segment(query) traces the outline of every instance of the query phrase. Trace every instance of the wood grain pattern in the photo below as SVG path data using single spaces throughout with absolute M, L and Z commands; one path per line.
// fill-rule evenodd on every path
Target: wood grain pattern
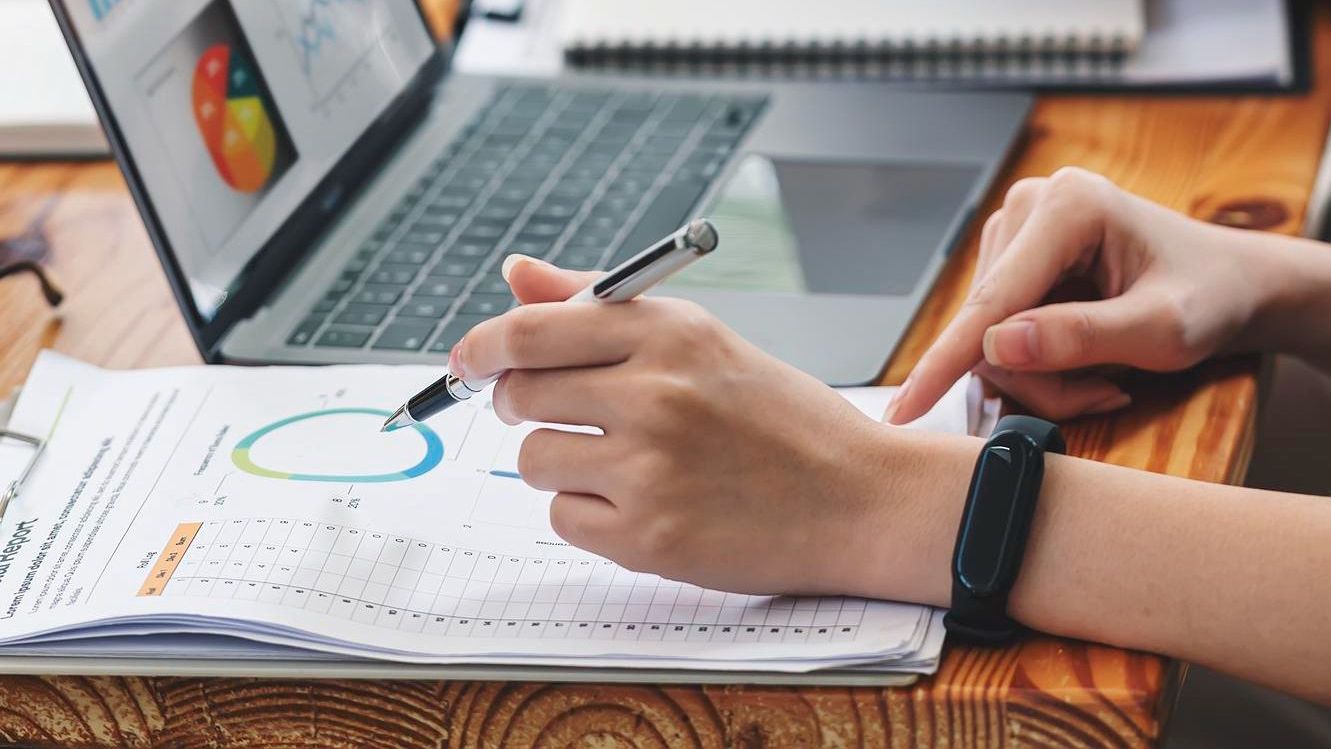
M 1170 664 L 1157 656 L 1038 636 L 1007 650 L 948 649 L 940 674 L 907 689 L 629 686 L 509 683 L 0 676 L 0 742 L 37 747 L 191 749 L 209 747 L 754 747 L 781 746 L 923 747 L 927 746 L 1140 747 L 1156 743 Z M 1024 144 L 986 207 L 991 211 L 1010 182 L 1072 164 L 1105 173 L 1128 189 L 1205 219 L 1290 233 L 1299 227 L 1331 111 L 1331 55 L 1322 54 L 1312 95 L 1286 98 L 1180 97 L 1072 97 L 1044 99 L 1035 110 Z M 116 167 L 103 164 L 0 165 L 0 234 L 16 233 L 48 199 L 59 201 L 49 227 L 55 251 L 49 265 L 69 295 L 58 314 L 45 308 L 30 278 L 0 280 L 0 388 L 20 384 L 40 347 L 52 347 L 106 367 L 142 367 L 198 361 Z M 1140 383 L 1130 412 L 1067 424 L 1071 450 L 1086 457 L 1208 481 L 1240 480 L 1251 444 L 1257 361 L 1242 356 Z M 961 303 L 973 266 L 977 236 L 972 231 L 886 373 L 885 381 L 897 383 Z M 1331 13 L 1318 15 L 1317 47 L 1331 50 Z

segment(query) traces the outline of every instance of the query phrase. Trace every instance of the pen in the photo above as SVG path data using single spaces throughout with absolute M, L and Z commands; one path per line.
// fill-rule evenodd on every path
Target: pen
M 709 221 L 699 219 L 691 222 L 609 271 L 601 278 L 569 298 L 570 302 L 618 303 L 633 299 L 716 248 L 720 239 L 715 228 Z M 425 420 L 455 404 L 469 399 L 482 392 L 499 379 L 499 375 L 468 382 L 449 373 L 410 398 L 389 417 L 380 431 L 390 432 Z

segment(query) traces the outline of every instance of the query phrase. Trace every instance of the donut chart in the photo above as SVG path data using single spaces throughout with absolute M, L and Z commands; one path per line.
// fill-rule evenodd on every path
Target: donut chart
M 444 445 L 437 433 L 421 423 L 411 426 L 425 443 L 425 454 L 417 463 L 400 471 L 376 474 L 318 474 L 281 471 L 261 466 L 255 463 L 250 456 L 251 448 L 264 437 L 282 428 L 301 421 L 330 416 L 351 414 L 360 415 L 370 415 L 387 419 L 392 412 L 379 409 L 365 408 L 333 408 L 298 414 L 269 424 L 247 435 L 236 444 L 232 452 L 232 461 L 235 466 L 246 473 L 267 478 L 295 481 L 354 483 L 377 483 L 407 480 L 423 475 L 438 466 L 444 456 Z
M 219 43 L 207 48 L 200 56 L 195 68 L 192 90 L 195 120 L 203 140 L 220 177 L 235 190 L 247 193 L 257 192 L 268 184 L 278 160 L 279 144 L 277 132 L 265 101 L 253 62 L 231 44 Z

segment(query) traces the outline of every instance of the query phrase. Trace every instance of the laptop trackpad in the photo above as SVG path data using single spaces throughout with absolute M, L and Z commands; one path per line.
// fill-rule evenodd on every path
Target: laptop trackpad
M 810 294 L 855 295 L 910 295 L 940 250 L 980 174 L 979 165 L 894 162 L 868 163 L 809 160 L 748 154 L 703 213 L 715 223 L 722 239 L 720 250 L 705 262 L 697 263 L 672 280 L 671 286 Z

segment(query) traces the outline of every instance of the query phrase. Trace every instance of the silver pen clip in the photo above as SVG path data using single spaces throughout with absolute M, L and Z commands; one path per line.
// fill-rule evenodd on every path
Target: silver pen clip
M 31 456 L 23 471 L 9 485 L 5 491 L 0 497 L 0 520 L 4 517 L 10 503 L 18 494 L 24 483 L 32 473 L 45 448 L 45 441 L 37 437 L 5 429 L 0 429 L 0 439 L 10 439 L 24 443 L 30 446 L 33 451 Z

